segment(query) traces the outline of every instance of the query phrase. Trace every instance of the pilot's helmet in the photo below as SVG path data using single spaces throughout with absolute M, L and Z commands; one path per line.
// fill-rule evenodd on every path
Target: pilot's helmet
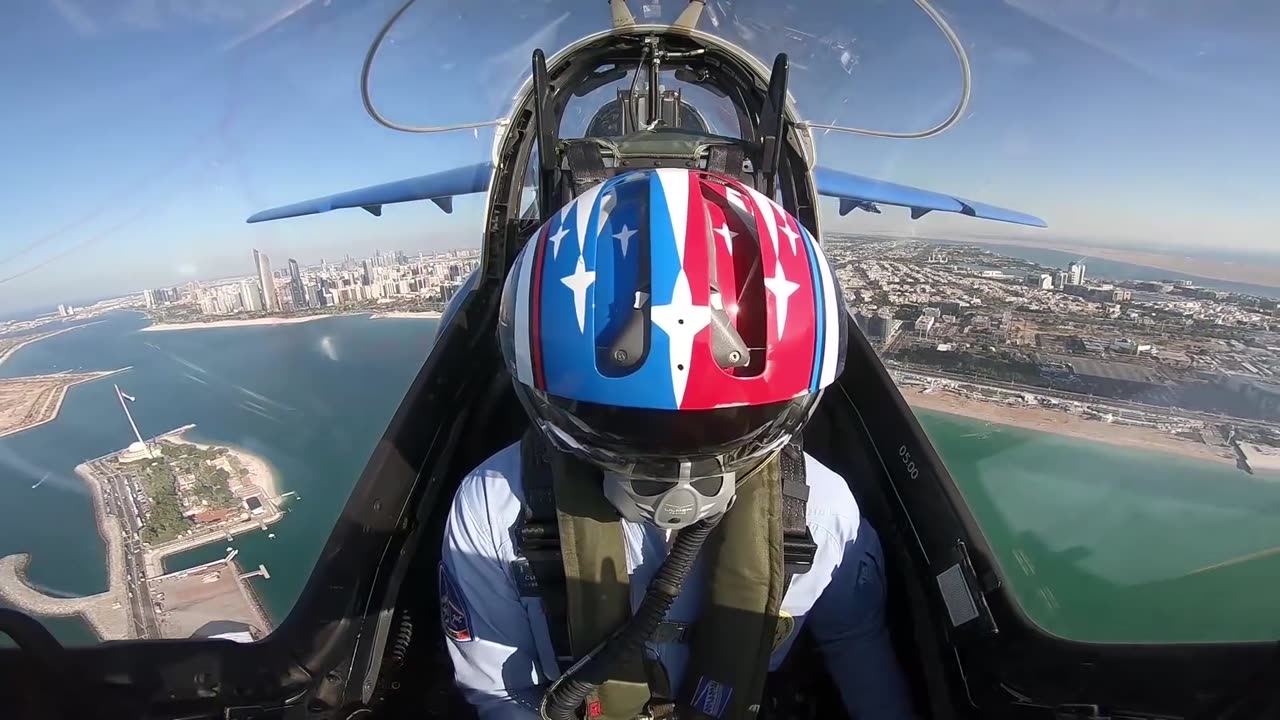
M 816 239 L 777 203 L 737 180 L 698 170 L 661 169 L 627 172 L 588 189 L 545 222 L 519 254 L 506 281 L 501 302 L 500 343 L 518 395 L 534 421 L 553 445 L 603 469 L 606 494 L 625 517 L 676 529 L 728 508 L 737 484 L 787 444 L 811 416 L 823 388 L 831 384 L 843 367 L 847 316 L 836 277 Z

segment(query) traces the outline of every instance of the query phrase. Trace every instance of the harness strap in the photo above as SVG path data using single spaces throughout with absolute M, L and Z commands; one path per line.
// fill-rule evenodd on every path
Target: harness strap
M 690 646 L 690 657 L 678 698 L 679 717 L 703 720 L 726 720 L 752 717 L 759 706 L 777 632 L 785 582 L 782 522 L 783 506 L 781 462 L 774 460 L 764 464 L 739 485 L 734 503 L 707 540 L 703 550 L 708 582 Z
M 565 452 L 551 455 L 551 462 L 566 592 L 566 603 L 570 648 L 575 658 L 584 657 L 629 620 L 632 614 L 624 540 L 617 512 L 601 492 L 598 473 Z M 586 698 L 589 719 L 629 720 L 642 712 L 651 696 L 642 650 L 638 650 L 612 666 L 609 678 Z
M 550 448 L 540 433 L 532 429 L 522 438 L 522 481 L 525 497 L 522 520 L 512 531 L 517 558 L 511 566 L 521 597 L 541 599 L 556 659 L 562 671 L 593 647 L 587 636 L 602 638 L 601 630 L 577 630 L 591 619 L 571 610 L 571 606 L 588 607 L 586 599 L 571 602 L 566 573 L 572 545 L 581 546 L 584 529 L 573 523 L 568 531 L 556 506 L 557 498 L 591 497 L 605 506 L 589 511 L 596 516 L 591 532 L 612 526 L 609 534 L 618 543 L 624 542 L 616 512 L 599 491 L 599 472 L 570 458 L 560 473 L 552 465 L 565 455 Z M 808 496 L 803 452 L 799 436 L 781 452 L 776 467 L 778 500 L 773 508 L 781 530 L 782 581 L 776 598 L 779 605 L 795 575 L 808 572 L 817 549 L 805 519 Z M 656 717 L 671 711 L 673 695 L 669 678 L 656 658 L 643 657 L 639 665 L 631 665 L 630 679 L 647 678 L 646 697 L 653 697 L 649 712 Z M 625 562 L 625 548 L 598 553 L 593 561 L 578 553 L 574 561 L 578 592 L 587 586 L 580 579 L 594 571 L 581 569 L 584 562 L 612 563 L 615 573 L 609 577 L 611 587 L 620 581 L 625 612 L 605 634 L 625 622 L 630 615 L 626 569 L 618 565 Z M 703 624 L 704 613 L 696 624 L 665 622 L 655 631 L 654 642 L 693 642 Z M 561 474 L 574 476 L 576 482 L 589 481 L 581 493 L 561 486 L 556 477 Z M 767 671 L 769 652 L 757 661 L 762 678 Z M 620 706 L 617 698 L 608 703 L 602 699 L 600 706 Z M 777 605 L 772 616 L 778 629 L 786 623 L 777 621 Z M 776 631 L 772 631 L 770 651 L 777 643 Z M 692 690 L 697 680 L 686 679 L 685 685 Z M 614 551 L 622 561 L 606 561 Z M 739 694 L 760 693 L 743 687 Z M 614 597 L 614 610 L 623 605 Z M 571 532 L 576 540 L 564 542 Z M 602 517 L 612 518 L 608 524 L 601 521 Z

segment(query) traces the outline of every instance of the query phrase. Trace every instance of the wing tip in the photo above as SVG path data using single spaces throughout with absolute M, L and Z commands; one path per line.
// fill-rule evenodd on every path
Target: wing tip
M 963 199 L 955 196 L 857 175 L 823 166 L 815 166 L 813 172 L 819 194 L 841 199 L 840 214 L 845 215 L 860 202 L 896 205 L 909 208 L 913 221 L 933 211 L 950 212 L 977 218 L 1047 229 L 1047 223 L 1038 216 Z

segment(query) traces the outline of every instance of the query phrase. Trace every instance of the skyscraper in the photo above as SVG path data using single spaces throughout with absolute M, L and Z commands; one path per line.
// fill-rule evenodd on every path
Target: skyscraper
M 263 309 L 269 312 L 278 310 L 269 258 L 254 248 L 253 255 L 262 291 Z
M 298 263 L 296 259 L 290 258 L 288 261 L 288 265 L 290 277 L 290 292 L 293 302 L 295 308 L 303 308 L 308 306 L 308 303 L 302 280 Z
M 363 260 L 362 263 L 363 272 L 362 285 L 366 286 L 371 285 L 372 282 L 369 268 L 369 264 L 367 260 Z
M 262 295 L 256 282 L 249 279 L 245 279 L 241 281 L 240 290 L 241 303 L 245 310 L 254 312 L 263 310 L 262 301 Z
M 1070 285 L 1082 285 L 1084 281 L 1086 267 L 1083 263 L 1077 262 L 1071 262 L 1068 267 L 1069 276 L 1068 281 Z

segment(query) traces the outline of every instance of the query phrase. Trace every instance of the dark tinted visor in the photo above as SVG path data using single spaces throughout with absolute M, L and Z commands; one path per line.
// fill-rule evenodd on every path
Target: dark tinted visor
M 553 438 L 559 444 L 608 470 L 633 477 L 674 478 L 679 476 L 682 461 L 691 464 L 686 470 L 695 477 L 749 469 L 786 443 L 806 422 L 817 399 L 817 394 L 771 404 L 688 411 L 660 410 L 609 406 L 560 398 L 532 390 L 528 399 L 536 406 L 537 416 L 567 437 Z

